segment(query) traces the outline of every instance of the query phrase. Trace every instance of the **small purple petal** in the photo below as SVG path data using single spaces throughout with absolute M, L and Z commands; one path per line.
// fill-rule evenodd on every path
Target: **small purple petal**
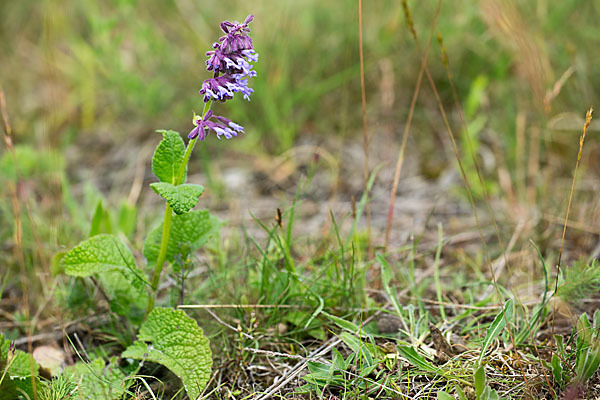
M 198 136 L 199 132 L 199 128 L 197 126 L 189 133 L 188 137 L 189 139 L 193 139 Z
M 244 132 L 244 130 L 243 126 L 237 124 L 233 122 L 229 122 L 229 124 L 228 125 L 236 131 L 239 132 Z

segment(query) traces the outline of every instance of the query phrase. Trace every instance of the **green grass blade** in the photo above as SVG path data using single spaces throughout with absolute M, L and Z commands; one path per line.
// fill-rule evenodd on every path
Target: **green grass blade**
M 512 319 L 514 314 L 514 303 L 513 299 L 509 299 L 505 304 L 502 311 L 498 314 L 488 329 L 487 334 L 484 340 L 483 344 L 478 360 L 478 364 L 480 364 L 487 349 L 490 345 L 498 336 L 507 325 Z

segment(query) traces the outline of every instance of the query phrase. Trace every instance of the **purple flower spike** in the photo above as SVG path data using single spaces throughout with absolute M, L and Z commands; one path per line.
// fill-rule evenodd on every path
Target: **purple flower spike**
M 250 30 L 248 26 L 255 17 L 250 14 L 243 23 L 226 21 L 221 24 L 221 28 L 226 35 L 221 37 L 218 42 L 213 43 L 212 49 L 206 53 L 207 59 L 206 64 L 208 70 L 214 73 L 213 77 L 204 81 L 200 92 L 203 96 L 204 102 L 215 101 L 224 102 L 234 97 L 235 93 L 241 93 L 245 99 L 250 100 L 250 96 L 254 91 L 248 85 L 249 78 L 258 75 L 253 69 L 253 63 L 258 61 L 258 55 L 254 50 L 252 40 L 249 35 Z M 243 127 L 224 117 L 214 115 L 210 109 L 203 118 L 195 114 L 193 120 L 194 127 L 187 137 L 193 139 L 204 140 L 209 129 L 215 132 L 218 138 L 224 136 L 229 139 L 244 131 Z
M 199 140 L 204 140 L 207 133 L 207 129 L 211 130 L 216 133 L 218 139 L 222 135 L 229 139 L 237 135 L 237 133 L 244 133 L 244 128 L 224 117 L 214 115 L 210 109 L 203 118 L 197 115 L 194 115 L 193 122 L 195 127 L 187 137 L 191 139 L 198 137 Z M 216 119 L 218 122 L 211 121 L 211 119 Z

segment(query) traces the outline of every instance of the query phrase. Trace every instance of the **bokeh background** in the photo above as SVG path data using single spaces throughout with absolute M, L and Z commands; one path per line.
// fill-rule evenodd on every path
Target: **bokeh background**
M 26 248 L 30 268 L 51 268 L 53 255 L 85 238 L 100 198 L 105 200 L 101 213 L 111 208 L 133 241 L 140 244 L 147 227 L 156 222 L 160 205 L 145 185 L 152 180 L 149 166 L 153 148 L 160 138 L 155 129 L 173 129 L 185 134 L 191 129 L 191 116 L 203 108 L 198 89 L 209 74 L 205 69 L 205 53 L 220 35 L 219 23 L 224 20 L 241 20 L 253 13 L 252 34 L 259 58 L 251 103 L 239 100 L 215 107 L 215 111 L 245 126 L 247 134 L 232 141 L 209 139 L 195 153 L 192 169 L 200 172 L 208 190 L 205 204 L 227 216 L 230 201 L 249 192 L 275 201 L 265 206 L 264 215 L 273 216 L 275 207 L 292 199 L 303 163 L 285 164 L 294 149 L 321 148 L 328 166 L 336 165 L 339 173 L 329 180 L 350 211 L 351 197 L 359 198 L 363 188 L 362 124 L 357 1 L 271 0 L 258 1 L 128 0 L 11 0 L 0 2 L 0 82 L 5 95 L 16 158 L 2 147 L 0 186 L 0 238 L 5 266 L 17 266 L 12 250 L 18 245 Z M 600 66 L 600 2 L 581 0 L 548 1 L 458 0 L 443 2 L 434 31 L 443 37 L 456 90 L 490 195 L 503 201 L 507 222 L 520 210 L 537 221 L 538 240 L 552 248 L 565 206 L 586 109 L 599 103 Z M 400 141 L 422 58 L 407 26 L 400 1 L 381 0 L 364 2 L 364 45 L 368 132 L 371 139 L 371 167 L 381 166 L 375 196 L 382 201 L 378 210 L 383 216 Z M 432 91 L 424 79 L 411 130 L 405 176 L 419 178 L 419 182 L 438 182 L 450 172 L 458 177 L 454 155 Z M 585 147 L 573 219 L 587 235 L 580 250 L 593 249 L 599 232 L 598 177 L 600 173 L 598 125 L 593 121 Z M 457 137 L 469 178 L 477 182 L 439 46 L 434 36 L 427 62 Z M 425 46 L 436 14 L 437 1 L 409 1 L 422 50 Z M 451 192 L 464 200 L 459 179 L 453 179 Z M 241 214 L 248 215 L 248 199 L 241 198 Z M 482 189 L 474 182 L 476 201 L 482 198 Z M 317 191 L 327 201 L 332 190 Z M 410 180 L 400 190 L 411 191 Z

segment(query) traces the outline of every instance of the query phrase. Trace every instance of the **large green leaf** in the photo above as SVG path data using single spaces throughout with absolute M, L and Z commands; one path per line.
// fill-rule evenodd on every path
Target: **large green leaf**
M 6 339 L 0 333 L 0 376 L 7 370 L 3 380 L 0 386 L 0 400 L 9 400 L 16 399 L 20 393 L 25 392 L 33 399 L 32 381 L 32 376 L 37 377 L 39 369 L 39 367 L 31 355 L 20 350 L 10 349 L 10 341 Z M 10 367 L 6 370 L 7 362 Z
M 100 234 L 82 242 L 70 251 L 61 259 L 60 263 L 67 274 L 79 277 L 86 277 L 98 273 L 113 269 L 124 270 L 122 269 L 135 270 L 135 261 L 131 252 L 116 236 L 107 234 Z
M 150 185 L 153 190 L 162 197 L 166 199 L 168 203 L 176 214 L 182 214 L 186 213 L 194 207 L 197 203 L 199 198 L 204 190 L 204 186 L 193 184 L 184 184 L 176 186 L 172 184 L 164 182 L 157 182 Z
M 181 379 L 190 399 L 195 400 L 199 397 L 210 376 L 212 364 L 211 352 L 209 342 L 195 321 L 186 315 L 183 311 L 164 308 L 155 308 L 150 314 L 140 330 L 137 341 L 122 353 L 122 357 L 143 360 L 148 360 L 165 366 Z
M 91 400 L 114 400 L 121 399 L 130 381 L 125 379 L 125 374 L 119 369 L 117 358 L 113 357 L 107 366 L 103 359 L 97 358 L 88 363 L 79 362 L 72 366 L 67 368 L 63 373 L 73 375 L 74 380 L 78 382 L 77 391 L 74 399 Z
M 163 138 L 156 149 L 152 161 L 152 170 L 153 172 L 161 182 L 165 182 L 173 184 L 177 184 L 176 180 L 179 169 L 183 161 L 185 150 L 185 144 L 178 132 L 161 130 L 160 132 L 163 134 Z
M 136 267 L 134 258 L 130 250 L 115 235 L 99 234 L 81 243 L 70 251 L 61 259 L 60 264 L 67 274 L 79 277 L 98 276 L 111 302 L 111 309 L 121 315 L 127 315 L 135 310 L 131 308 L 143 308 L 147 300 L 147 293 L 145 289 L 146 282 L 142 274 Z
M 192 252 L 198 249 L 207 242 L 212 235 L 217 232 L 221 225 L 220 221 L 206 210 L 199 210 L 180 215 L 175 215 L 172 220 L 171 230 L 168 244 L 166 260 L 172 263 L 177 256 L 185 259 Z M 162 224 L 150 232 L 145 242 L 143 252 L 144 255 L 150 264 L 156 262 L 159 252 L 162 234 Z

